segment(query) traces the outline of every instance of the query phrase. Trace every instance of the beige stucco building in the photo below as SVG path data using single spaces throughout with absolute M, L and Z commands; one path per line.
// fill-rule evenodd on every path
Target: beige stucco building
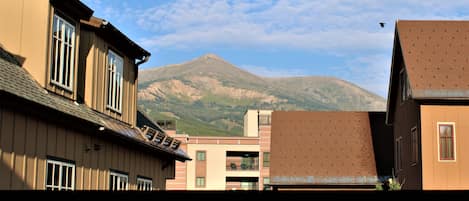
M 177 134 L 173 131 L 170 135 L 175 136 L 175 138 L 182 141 L 181 148 L 194 160 L 184 163 L 176 162 L 176 175 L 174 180 L 167 180 L 167 190 L 258 190 L 269 189 L 270 177 L 269 178 L 270 158 L 270 113 L 273 111 L 265 110 L 248 110 L 245 114 L 244 119 L 245 129 L 244 135 L 240 137 L 221 137 L 193 136 Z

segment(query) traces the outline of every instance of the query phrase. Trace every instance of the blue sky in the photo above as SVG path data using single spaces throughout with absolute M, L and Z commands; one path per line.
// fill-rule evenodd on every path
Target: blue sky
M 258 75 L 269 77 L 304 76 L 331 76 L 350 81 L 387 99 L 387 94 L 395 24 L 396 19 L 410 19 L 419 20 L 436 19 L 465 20 L 469 19 L 469 1 L 413 0 L 392 0 L 388 1 L 368 0 L 330 0 L 324 1 L 304 0 L 277 0 L 261 1 L 239 0 L 173 0 L 169 1 L 155 0 L 81 0 L 95 11 L 93 15 L 108 20 L 130 38 L 152 53 L 150 61 L 142 65 L 140 69 L 185 62 L 207 53 L 214 53 L 235 65 Z M 385 27 L 381 28 L 378 22 L 386 22 Z

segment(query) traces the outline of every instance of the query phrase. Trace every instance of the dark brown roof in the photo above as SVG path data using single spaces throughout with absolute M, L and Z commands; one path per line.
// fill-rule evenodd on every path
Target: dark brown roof
M 413 99 L 469 99 L 469 21 L 414 21 L 400 20 L 396 22 L 396 36 L 399 40 L 402 53 L 411 88 L 411 95 Z
M 5 93 L 27 100 L 36 104 L 67 115 L 70 117 L 77 118 L 84 120 L 97 128 L 101 126 L 111 133 L 118 137 L 126 139 L 127 141 L 135 143 L 156 152 L 171 156 L 180 161 L 190 160 L 187 154 L 180 149 L 174 150 L 159 144 L 155 144 L 145 141 L 140 133 L 139 129 L 131 126 L 121 121 L 112 118 L 93 110 L 84 104 L 77 104 L 70 100 L 48 92 L 39 85 L 29 73 L 14 62 L 12 64 L 12 56 L 4 56 L 9 54 L 0 47 L 0 94 Z
M 370 124 L 368 112 L 336 112 L 316 111 L 312 112 L 304 111 L 273 111 L 272 116 L 271 159 L 270 173 L 272 185 L 374 185 L 378 181 L 373 148 Z

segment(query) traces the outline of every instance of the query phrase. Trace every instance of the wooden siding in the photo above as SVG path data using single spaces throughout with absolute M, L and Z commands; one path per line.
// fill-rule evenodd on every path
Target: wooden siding
M 390 110 L 394 110 L 393 129 L 394 143 L 395 143 L 397 139 L 401 138 L 401 152 L 402 170 L 398 170 L 394 166 L 395 173 L 398 177 L 398 179 L 401 183 L 404 182 L 403 189 L 422 189 L 422 177 L 421 160 L 419 159 L 416 164 L 412 164 L 411 143 L 411 129 L 417 125 L 417 129 L 418 135 L 420 135 L 419 112 L 419 104 L 414 100 L 409 98 L 409 99 L 403 102 L 401 98 L 402 96 L 401 87 L 401 83 L 399 80 L 399 76 L 401 69 L 405 68 L 403 61 L 402 63 L 402 58 L 399 54 L 395 59 L 394 69 L 396 77 L 393 81 L 396 87 L 396 95 L 392 97 L 395 104 L 395 108 L 390 108 Z M 396 148 L 394 144 L 394 157 L 397 161 Z M 399 163 L 395 162 L 395 166 Z
M 0 40 L 0 45 L 4 49 L 20 57 L 22 57 L 24 62 L 22 66 L 33 76 L 42 87 L 46 86 L 48 82 L 46 79 L 49 52 L 48 43 L 50 37 L 49 24 L 49 18 L 52 9 L 48 0 L 36 0 L 32 1 L 28 0 L 2 0 L 0 8 L 0 25 L 1 29 Z
M 469 190 L 469 156 L 468 152 L 469 146 L 469 125 L 467 121 L 469 118 L 469 106 L 451 106 L 435 105 L 431 106 L 427 105 L 421 105 L 421 124 L 422 158 L 422 176 L 423 190 Z M 437 123 L 440 122 L 455 122 L 455 161 L 439 161 L 438 144 L 438 134 Z
M 9 190 L 45 189 L 46 160 L 48 156 L 56 157 L 74 161 L 76 165 L 76 171 L 75 190 L 109 190 L 109 170 L 114 169 L 129 173 L 129 190 L 136 190 L 136 179 L 138 175 L 152 178 L 154 189 L 165 189 L 166 178 L 174 178 L 174 163 L 170 163 L 166 168 L 162 169 L 163 161 L 153 154 L 134 149 L 94 136 L 56 124 L 51 120 L 44 120 L 13 111 L 4 107 L 0 107 L 0 179 L 0 190 Z M 102 146 L 100 150 L 93 150 L 94 143 Z M 92 150 L 86 151 L 87 146 Z
M 85 104 L 96 110 L 134 126 L 136 125 L 137 85 L 135 67 L 134 61 L 130 58 L 126 56 L 121 52 L 113 47 L 103 39 L 95 34 L 94 32 L 86 30 L 81 30 L 81 43 L 82 43 L 80 51 L 80 66 L 85 68 L 84 95 Z M 122 110 L 121 114 L 117 113 L 106 108 L 108 90 L 107 89 L 108 82 L 107 63 L 108 49 L 111 49 L 124 59 L 124 76 L 122 104 Z

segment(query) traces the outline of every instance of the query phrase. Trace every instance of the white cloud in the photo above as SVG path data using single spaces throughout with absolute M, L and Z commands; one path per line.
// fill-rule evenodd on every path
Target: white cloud
M 281 49 L 287 48 L 337 52 L 344 52 L 389 49 L 392 45 L 394 24 L 395 19 L 454 19 L 461 18 L 465 14 L 456 12 L 462 8 L 469 8 L 469 4 L 460 2 L 422 1 L 354 1 L 350 0 L 340 1 L 336 0 L 324 1 L 286 1 L 288 0 L 254 2 L 250 1 L 239 1 L 201 0 L 197 1 L 185 0 L 176 0 L 156 7 L 148 8 L 138 15 L 137 23 L 142 28 L 154 33 L 153 37 L 146 37 L 140 41 L 147 47 L 179 48 L 196 47 L 207 47 L 221 45 L 232 47 L 276 48 Z M 380 28 L 378 24 L 381 20 L 387 23 L 384 29 Z

